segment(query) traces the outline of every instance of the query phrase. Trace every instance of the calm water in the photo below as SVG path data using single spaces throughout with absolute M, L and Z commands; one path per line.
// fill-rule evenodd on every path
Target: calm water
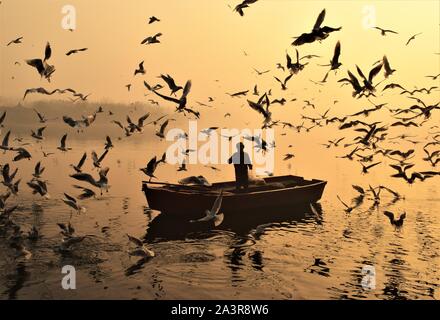
M 296 158 L 290 163 L 277 159 L 276 174 L 296 174 L 328 180 L 328 184 L 321 202 L 322 218 L 307 214 L 296 218 L 290 217 L 272 222 L 270 210 L 267 221 L 254 221 L 250 215 L 248 225 L 241 225 L 231 229 L 196 230 L 186 233 L 184 229 L 177 234 L 169 232 L 170 224 L 161 222 L 159 213 L 150 211 L 141 189 L 142 174 L 138 169 L 146 164 L 153 154 L 160 156 L 166 145 L 148 137 L 134 141 L 114 141 L 116 148 L 110 152 L 103 164 L 109 167 L 110 192 L 97 199 L 83 201 L 88 211 L 82 215 L 73 214 L 72 223 L 78 235 L 93 235 L 77 245 L 71 254 L 63 256 L 55 250 L 61 239 L 56 223 L 68 221 L 72 211 L 61 201 L 63 192 L 78 194 L 71 186 L 75 182 L 66 176 L 71 173 L 68 164 L 77 162 L 84 151 L 102 150 L 103 141 L 70 141 L 73 150 L 64 155 L 59 153 L 43 160 L 46 171 L 43 177 L 49 181 L 50 201 L 31 195 L 25 182 L 30 180 L 35 160 L 19 162 L 19 176 L 23 179 L 19 196 L 10 200 L 9 204 L 17 203 L 20 207 L 12 216 L 25 233 L 34 225 L 43 237 L 35 242 L 26 242 L 26 246 L 33 254 L 29 260 L 15 259 L 5 235 L 0 235 L 0 299 L 90 299 L 94 298 L 141 299 L 347 299 L 440 299 L 439 255 L 440 251 L 440 199 L 438 177 L 410 187 L 388 177 L 391 172 L 387 166 L 381 166 L 368 175 L 360 175 L 360 164 L 334 158 L 344 153 L 343 148 L 328 150 L 318 144 L 324 139 L 310 133 L 308 139 L 302 139 L 303 134 L 288 138 L 294 143 Z M 379 208 L 371 208 L 372 201 L 368 200 L 357 210 L 348 215 L 336 198 L 337 193 L 347 202 L 356 195 L 350 184 L 358 184 L 363 186 L 384 184 L 397 190 L 407 198 L 391 205 L 392 198 L 384 194 Z M 173 181 L 191 174 L 203 174 L 211 181 L 231 180 L 233 169 L 226 166 L 219 173 L 203 167 L 190 167 L 187 173 L 176 173 L 175 168 L 161 166 L 156 173 L 161 180 Z M 147 238 L 156 256 L 145 264 L 136 267 L 137 258 L 128 256 L 129 243 L 125 233 Z M 77 290 L 64 291 L 61 287 L 61 268 L 65 265 L 74 265 L 77 271 Z M 361 285 L 362 269 L 366 265 L 374 265 L 376 272 L 376 289 L 364 290 Z M 401 229 L 396 229 L 383 214 L 384 209 L 399 212 L 407 211 L 407 218 Z M 45 141 L 45 150 L 54 151 L 57 141 Z M 10 155 L 1 155 L 2 163 L 11 162 Z M 40 145 L 33 145 L 30 150 L 40 150 Z M 91 170 L 89 161 L 85 167 L 86 172 Z

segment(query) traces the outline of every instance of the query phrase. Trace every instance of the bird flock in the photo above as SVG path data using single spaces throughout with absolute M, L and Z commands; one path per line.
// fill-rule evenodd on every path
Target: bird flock
M 353 100 L 365 99 L 372 106 L 358 112 L 341 116 L 331 116 L 331 108 L 321 114 L 316 111 L 317 105 L 313 100 L 304 100 L 303 110 L 313 110 L 318 116 L 301 114 L 303 122 L 296 125 L 284 119 L 276 119 L 271 111 L 277 105 L 281 106 L 298 99 L 285 96 L 273 99 L 272 89 L 261 93 L 256 83 L 248 89 L 226 94 L 232 99 L 246 99 L 247 105 L 262 117 L 262 128 L 278 128 L 298 133 L 309 132 L 323 127 L 336 126 L 342 137 L 335 137 L 321 144 L 327 149 L 344 148 L 347 152 L 337 157 L 346 161 L 358 161 L 362 175 L 366 175 L 385 162 L 389 160 L 390 176 L 410 185 L 440 176 L 437 166 L 440 161 L 440 137 L 439 126 L 431 121 L 434 113 L 440 109 L 439 102 L 428 102 L 430 96 L 438 93 L 438 79 L 440 74 L 426 76 L 430 84 L 425 88 L 409 89 L 403 85 L 390 81 L 398 71 L 392 68 L 389 58 L 385 55 L 369 67 L 346 69 L 347 77 L 339 79 L 334 78 L 343 66 L 343 44 L 338 40 L 333 48 L 329 47 L 329 63 L 321 66 L 327 68 L 321 81 L 309 80 L 319 87 L 330 81 L 351 87 Z M 8 206 L 8 199 L 19 194 L 21 180 L 18 176 L 20 161 L 30 161 L 38 157 L 25 148 L 21 138 L 11 139 L 11 129 L 3 135 L 0 147 L 2 153 L 15 153 L 11 164 L 1 162 L 2 183 L 6 190 L 0 194 L 0 231 L 9 232 L 12 245 L 20 256 L 28 258 L 32 256 L 25 246 L 25 241 L 39 239 L 38 231 L 34 227 L 26 236 L 12 217 L 18 206 Z M 109 168 L 104 165 L 108 152 L 117 147 L 107 135 L 101 151 L 85 152 L 79 161 L 69 165 L 72 171 L 69 177 L 80 194 L 76 196 L 65 193 L 61 200 L 76 214 L 86 213 L 86 209 L 82 201 L 109 192 Z M 295 51 L 295 59 L 285 50 L 285 63 L 275 62 L 276 69 L 284 72 L 283 77 L 273 75 L 274 83 L 283 94 L 289 91 L 288 85 L 298 74 L 307 72 L 306 67 L 321 57 L 313 54 L 300 56 L 299 47 L 312 46 L 316 43 L 326 44 L 340 32 L 344 32 L 342 26 L 332 27 L 323 25 L 327 13 L 324 8 L 319 14 L 312 29 L 299 32 L 291 44 Z M 180 84 L 168 73 L 161 74 L 157 77 L 163 84 L 145 80 L 146 70 L 145 60 L 132 65 L 138 65 L 132 73 L 134 80 L 141 77 L 148 97 L 151 93 L 162 102 L 174 105 L 176 116 L 201 118 L 201 112 L 195 109 L 191 100 L 192 80 Z M 147 125 L 156 128 L 155 135 L 158 139 L 164 139 L 169 122 L 176 120 L 164 115 L 152 121 L 150 112 L 133 121 L 128 114 L 125 121 L 112 118 L 112 111 L 108 110 L 108 122 L 119 127 L 126 138 L 142 133 Z M 365 199 L 372 201 L 374 208 L 381 202 L 381 192 L 389 192 L 393 197 L 393 203 L 404 197 L 384 185 L 363 187 L 353 185 L 358 195 L 349 205 L 338 196 L 345 212 L 349 213 L 359 207 Z M 40 127 L 30 131 L 30 136 L 35 144 L 41 146 L 41 155 L 46 158 L 57 153 L 68 153 L 73 149 L 69 146 L 68 133 L 62 136 L 57 150 L 51 151 L 44 149 L 45 131 L 51 120 L 34 108 Z M 27 65 L 35 68 L 41 78 L 50 82 L 56 71 L 55 65 L 51 65 L 52 47 L 48 41 L 43 57 L 26 60 Z M 33 174 L 26 183 L 34 195 L 50 199 L 48 184 L 44 177 L 45 170 L 42 160 L 37 160 Z M 62 123 L 81 134 L 96 122 L 97 117 L 105 117 L 104 107 L 100 107 L 94 113 L 75 119 L 67 115 L 62 117 Z M 70 221 L 58 224 L 62 238 L 60 252 L 68 251 L 89 236 L 78 236 Z M 41 87 L 26 89 L 23 99 L 29 94 L 69 94 L 71 102 L 86 101 L 90 94 L 82 94 L 71 88 L 50 90 Z M 408 107 L 391 107 L 387 103 L 377 104 L 372 100 L 398 89 L 400 95 L 407 97 Z M 205 217 L 195 221 L 213 221 L 217 227 L 224 219 L 220 212 L 223 192 L 221 191 L 211 210 L 207 210 Z M 166 153 L 159 157 L 154 155 L 141 170 L 151 180 L 156 178 L 155 173 L 159 165 L 166 165 Z M 397 127 L 408 130 L 414 127 L 429 128 L 429 134 L 422 140 L 413 140 L 409 133 L 393 137 L 393 129 Z M 129 242 L 135 246 L 130 255 L 148 258 L 155 256 L 138 238 L 128 235 Z M 243 138 L 254 143 L 257 150 L 263 152 L 276 147 L 274 142 L 268 142 L 258 136 L 247 136 Z M 232 10 L 243 17 L 250 7 L 256 5 L 257 0 L 244 0 Z M 419 155 L 414 148 L 407 150 L 391 148 L 389 144 L 399 144 L 404 141 L 422 146 L 423 154 Z M 141 45 L 160 45 L 163 34 L 158 32 L 143 39 Z M 368 117 L 380 111 L 387 111 L 393 122 L 370 121 Z M 179 181 L 183 183 L 210 185 L 203 176 L 191 176 Z M 406 212 L 395 218 L 394 213 L 387 211 L 383 212 L 396 227 L 402 226 Z M 216 100 L 209 95 L 207 103 L 197 101 L 198 107 L 212 107 Z M 376 27 L 382 36 L 399 35 L 396 31 Z M 19 37 L 8 42 L 7 46 L 25 44 L 26 37 Z M 83 54 L 88 48 L 70 49 L 65 55 Z M 417 156 L 429 169 L 416 167 L 415 163 L 409 161 Z M 7 123 L 7 111 L 0 115 L 0 129 Z M 160 23 L 162 19 L 152 16 L 146 21 L 148 25 Z M 254 69 L 255 74 L 261 78 L 272 71 Z M 422 33 L 417 33 L 408 40 L 405 46 L 415 42 Z M 287 162 L 295 158 L 294 153 L 286 153 L 282 159 Z M 202 131 L 207 136 L 220 127 L 213 126 Z M 176 170 L 187 171 L 187 161 L 183 161 Z M 86 172 L 84 167 L 89 158 L 92 170 Z M 150 99 L 150 105 L 159 105 L 158 101 Z M 187 156 L 195 150 L 181 150 Z M 124 86 L 131 92 L 131 83 Z M 227 112 L 224 117 L 231 117 L 233 113 Z M 185 133 L 180 139 L 189 138 Z M 257 98 L 249 98 L 250 93 Z M 230 141 L 232 137 L 224 137 Z

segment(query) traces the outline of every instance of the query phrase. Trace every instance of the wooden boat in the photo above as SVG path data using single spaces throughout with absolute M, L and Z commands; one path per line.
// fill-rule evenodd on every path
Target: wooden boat
M 322 195 L 327 182 L 320 180 L 306 180 L 302 177 L 288 175 L 288 176 L 269 177 L 264 179 L 264 183 L 250 186 L 245 190 L 236 190 L 234 181 L 215 183 L 208 187 L 202 186 L 188 186 L 156 182 L 143 182 L 143 190 L 146 196 L 150 208 L 177 217 L 188 219 L 199 218 L 204 215 L 205 210 L 210 209 L 221 190 L 223 190 L 223 198 L 221 211 L 225 214 L 238 213 L 242 213 L 248 211 L 282 208 L 285 210 L 290 210 L 319 201 Z

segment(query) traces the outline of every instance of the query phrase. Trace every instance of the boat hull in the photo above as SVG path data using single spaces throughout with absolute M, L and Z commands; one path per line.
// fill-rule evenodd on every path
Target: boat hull
M 238 214 L 248 211 L 256 211 L 260 212 L 266 209 L 271 209 L 281 208 L 287 211 L 293 210 L 306 204 L 315 203 L 321 199 L 326 183 L 325 181 L 315 180 L 307 181 L 302 179 L 303 183 L 292 187 L 271 190 L 253 191 L 251 187 L 249 192 L 224 192 L 221 210 L 225 215 Z M 143 185 L 143 190 L 145 194 L 150 208 L 173 216 L 187 219 L 198 218 L 204 214 L 205 210 L 210 209 L 218 195 L 218 192 L 204 192 L 188 190 L 176 190 L 160 187 L 161 188 L 151 187 L 146 181 Z M 224 187 L 228 187 L 231 183 L 214 184 L 215 190 Z M 294 178 L 301 179 L 299 176 Z

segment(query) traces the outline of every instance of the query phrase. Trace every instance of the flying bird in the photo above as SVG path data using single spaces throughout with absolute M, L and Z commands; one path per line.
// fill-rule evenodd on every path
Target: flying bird
M 41 166 L 41 162 L 39 161 L 34 168 L 34 173 L 32 174 L 35 179 L 37 179 L 41 178 L 41 176 L 45 169 L 46 168 Z
M 416 37 L 422 34 L 423 33 L 418 33 L 414 35 L 409 38 L 406 44 L 407 47 L 411 41 L 414 40 L 415 40 Z
M 389 33 L 398 34 L 398 32 L 392 30 L 386 29 L 381 28 L 376 26 L 376 27 L 373 28 L 381 31 L 381 35 L 384 36 L 386 36 L 388 32 Z
M 101 156 L 99 158 L 96 152 L 94 151 L 91 152 L 91 155 L 94 167 L 98 169 L 102 168 L 101 167 L 101 164 L 104 159 L 108 153 L 109 151 L 109 149 L 105 149 L 105 150 Z
M 187 112 L 193 114 L 198 118 L 201 117 L 199 113 L 187 107 L 187 97 L 190 92 L 192 84 L 190 80 L 188 80 L 185 85 L 181 96 L 180 99 L 177 99 L 172 97 L 166 96 L 160 93 L 155 90 L 153 90 L 154 93 L 163 99 L 177 104 L 176 111 L 179 112 Z
M 436 75 L 431 75 L 425 76 L 428 78 L 430 78 L 435 81 L 440 75 L 440 73 Z
M 66 144 L 67 134 L 63 135 L 63 136 L 60 141 L 60 146 L 56 149 L 63 151 L 61 152 L 66 152 L 70 150 L 72 150 L 72 149 L 67 147 Z
M 253 68 L 254 70 L 257 74 L 258 75 L 260 76 L 265 74 L 269 72 L 270 72 L 270 70 L 260 71 L 255 68 Z
M 152 178 L 156 178 L 154 175 L 155 170 L 156 172 L 157 166 L 163 161 L 157 161 L 157 157 L 155 156 L 150 160 L 145 168 L 141 168 L 140 171 L 141 171 L 150 178 L 150 182 Z
M 385 74 L 385 78 L 387 78 L 393 74 L 396 70 L 391 68 L 390 64 L 385 54 L 383 57 L 383 63 Z
M 156 34 L 148 37 L 144 39 L 141 43 L 142 45 L 147 44 L 145 45 L 151 44 L 160 43 L 160 40 L 158 38 L 162 36 L 162 33 L 158 33 Z
M 352 206 L 348 206 L 337 194 L 337 199 L 344 205 L 345 209 L 344 209 L 346 213 L 350 213 L 356 208 Z
M 110 137 L 108 136 L 106 136 L 105 149 L 108 150 L 114 147 L 114 146 Z
M 161 139 L 165 139 L 165 130 L 169 122 L 169 120 L 166 120 L 161 126 L 159 131 L 157 133 L 156 131 L 156 136 L 160 137 Z
M 21 44 L 22 42 L 23 37 L 18 37 L 20 38 L 17 38 L 13 40 L 12 40 L 6 45 L 9 46 L 12 44 Z
M 38 140 L 42 140 L 44 139 L 43 135 L 43 131 L 47 128 L 46 127 L 42 127 L 36 130 L 38 131 L 36 132 L 35 133 L 32 129 L 31 132 L 31 136 L 36 139 Z
M 48 193 L 47 186 L 46 182 L 37 179 L 26 183 L 32 189 L 32 193 L 34 194 L 38 194 L 41 196 L 47 198 L 45 199 L 50 199 L 50 195 Z
M 217 197 L 211 209 L 212 210 L 206 210 L 205 212 L 206 216 L 197 220 L 190 220 L 191 223 L 198 222 L 206 222 L 213 221 L 215 227 L 219 226 L 223 221 L 224 219 L 224 214 L 220 212 L 222 204 L 223 196 L 223 190 L 221 190 L 219 195 Z
M 319 15 L 311 32 L 302 34 L 298 37 L 296 37 L 296 40 L 291 44 L 295 46 L 299 46 L 308 43 L 312 43 L 316 41 L 320 41 L 324 40 L 328 37 L 330 33 L 341 30 L 342 27 L 333 28 L 327 26 L 321 27 L 326 15 L 326 11 L 324 8 Z
M 340 41 L 338 41 L 335 47 L 334 52 L 332 59 L 328 65 L 322 65 L 325 66 L 330 66 L 330 69 L 326 74 L 322 81 L 322 82 L 326 82 L 328 75 L 330 71 L 334 70 L 336 71 L 341 65 L 342 67 L 342 63 L 339 62 L 339 59 L 341 51 L 341 46 Z
M 41 77 L 43 77 L 50 82 L 51 75 L 55 72 L 55 67 L 51 65 L 49 65 L 46 61 L 50 59 L 52 54 L 52 50 L 49 41 L 46 45 L 45 52 L 44 60 L 38 59 L 39 58 L 27 60 L 26 61 L 27 64 L 33 67 L 37 70 Z
M 406 212 L 402 213 L 399 217 L 400 218 L 396 219 L 394 213 L 389 211 L 384 211 L 384 215 L 388 217 L 389 219 L 391 224 L 396 227 L 400 227 L 402 226 L 404 221 L 406 217 Z
M 107 193 L 108 191 L 109 186 L 108 184 L 108 180 L 107 176 L 110 169 L 107 167 L 102 169 L 99 172 L 99 180 L 97 180 L 87 173 L 76 173 L 69 176 L 79 181 L 87 182 L 93 186 L 100 189 L 101 193 L 101 197 L 104 189 Z
M 0 127 L 1 129 L 4 125 L 3 124 L 5 120 L 7 112 L 5 110 L 2 115 L 0 117 Z
M 72 186 L 77 189 L 81 190 L 81 194 L 77 197 L 79 200 L 90 199 L 90 198 L 94 198 L 96 197 L 96 193 L 92 190 L 81 186 L 76 185 Z
M 70 165 L 77 173 L 81 173 L 82 171 L 82 167 L 84 164 L 87 158 L 87 154 L 85 151 L 84 153 L 77 165 L 73 165 L 73 164 Z
M 86 208 L 82 206 L 78 203 L 77 199 L 65 193 L 64 192 L 64 196 L 65 198 L 61 200 L 67 205 L 76 211 L 78 214 L 86 212 Z
M 309 63 L 302 64 L 300 61 L 299 56 L 299 52 L 296 48 L 296 63 L 292 63 L 292 60 L 288 53 L 286 51 L 286 59 L 287 61 L 286 66 L 289 71 L 293 74 L 297 74 L 304 69 L 304 67 Z
M 173 78 L 169 75 L 168 74 L 166 75 L 161 74 L 160 78 L 161 77 L 163 81 L 165 81 L 171 91 L 171 95 L 175 95 L 179 90 L 183 90 L 183 87 L 179 86 L 177 86 Z
M 290 74 L 283 80 L 285 81 L 281 81 L 278 77 L 274 77 L 276 81 L 278 81 L 280 83 L 282 91 L 283 90 L 287 90 L 287 82 L 292 78 L 293 74 L 294 73 Z
M 78 49 L 75 49 L 71 50 L 66 53 L 66 56 L 71 56 L 69 55 L 75 54 L 79 52 L 83 52 L 88 50 L 88 48 L 82 48 Z
M 149 18 L 149 22 L 147 23 L 151 24 L 155 22 L 160 22 L 161 20 L 154 16 L 152 16 Z
M 143 61 L 139 64 L 138 69 L 135 70 L 134 75 L 135 77 L 137 74 L 141 74 L 144 75 L 146 72 L 144 68 L 144 61 Z
M 150 114 L 151 113 L 146 113 L 146 114 L 142 116 L 138 119 L 137 123 L 134 123 L 128 115 L 127 118 L 128 128 L 132 134 L 134 131 L 142 132 L 145 125 L 144 122 L 149 118 Z
M 239 13 L 240 16 L 244 16 L 244 12 L 243 9 L 248 8 L 250 4 L 252 4 L 258 1 L 259 0 L 244 0 L 234 8 L 234 11 L 238 13 Z
M 130 250 L 129 253 L 130 256 L 137 256 L 143 258 L 141 259 L 146 259 L 151 258 L 155 256 L 155 253 L 144 245 L 143 241 L 138 238 L 135 237 L 128 234 L 127 233 L 128 240 L 133 244 L 136 246 L 135 249 Z

